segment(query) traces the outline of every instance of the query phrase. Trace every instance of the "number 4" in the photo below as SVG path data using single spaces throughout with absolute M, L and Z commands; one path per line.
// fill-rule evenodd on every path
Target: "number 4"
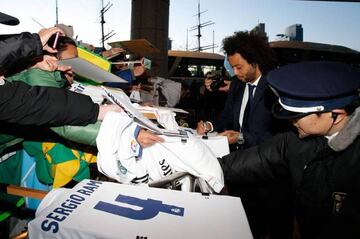
M 159 212 L 161 212 L 178 216 L 184 216 L 184 208 L 171 205 L 163 204 L 162 201 L 151 199 L 142 199 L 130 196 L 123 195 L 119 194 L 115 200 L 115 201 L 132 205 L 137 206 L 143 209 L 135 210 L 130 208 L 117 205 L 109 203 L 103 201 L 99 201 L 95 206 L 94 209 L 109 213 L 116 215 L 125 217 L 136 220 L 147 220 L 157 216 Z

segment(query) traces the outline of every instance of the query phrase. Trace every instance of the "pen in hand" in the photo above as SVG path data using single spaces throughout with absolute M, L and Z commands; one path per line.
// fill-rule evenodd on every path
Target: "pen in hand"
M 207 121 L 203 122 L 204 132 L 205 136 L 204 134 L 202 138 L 204 139 L 208 139 L 208 134 L 207 136 L 208 131 L 207 122 L 205 122 Z

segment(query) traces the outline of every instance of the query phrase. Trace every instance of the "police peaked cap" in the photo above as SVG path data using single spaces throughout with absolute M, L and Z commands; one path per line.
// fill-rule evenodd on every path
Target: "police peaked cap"
M 19 24 L 19 20 L 16 18 L 1 12 L 0 13 L 0 23 L 7 25 L 17 25 Z
M 267 80 L 270 86 L 279 97 L 279 102 L 273 106 L 274 117 L 286 119 L 300 118 L 311 113 L 322 112 L 327 112 L 337 108 L 341 108 L 349 104 L 353 101 L 359 98 L 360 78 L 360 69 L 351 66 L 347 64 L 337 62 L 320 61 L 316 62 L 304 62 L 286 65 L 272 71 L 268 75 Z

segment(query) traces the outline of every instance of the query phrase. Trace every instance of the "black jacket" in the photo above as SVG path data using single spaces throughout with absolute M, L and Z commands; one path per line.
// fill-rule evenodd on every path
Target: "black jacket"
M 0 121 L 3 122 L 14 123 L 24 125 L 49 125 L 53 126 L 64 125 L 85 125 L 96 122 L 99 111 L 99 106 L 91 101 L 90 97 L 72 92 L 62 89 L 47 87 L 33 87 L 21 82 L 9 82 L 3 81 L 6 82 L 0 86 Z
M 265 182 L 271 180 L 291 180 L 294 198 L 295 212 L 303 238 L 360 238 L 360 127 L 359 123 L 360 115 L 360 108 L 348 124 L 335 138 L 329 141 L 324 137 L 317 137 L 301 139 L 293 132 L 280 134 L 256 147 L 241 151 L 237 151 L 220 159 L 226 181 L 234 183 L 255 182 Z
M 38 35 L 29 33 L 25 31 L 24 33 L 12 35 L 0 40 L 0 73 L 6 73 L 10 71 L 14 71 L 15 68 L 26 67 L 31 61 L 34 58 L 42 55 L 43 51 L 42 50 L 42 44 Z

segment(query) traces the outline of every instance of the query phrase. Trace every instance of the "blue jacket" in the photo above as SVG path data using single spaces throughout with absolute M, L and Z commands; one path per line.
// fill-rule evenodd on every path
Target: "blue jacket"
M 272 96 L 266 86 L 267 82 L 265 77 L 261 77 L 257 86 L 256 89 L 253 102 L 249 116 L 249 127 L 242 130 L 245 141 L 244 148 L 256 145 L 273 136 L 276 132 L 280 131 L 278 127 L 278 121 L 273 118 L 271 111 L 271 106 L 276 98 L 273 94 Z M 217 121 L 213 122 L 214 130 L 218 132 L 221 132 L 225 130 L 231 130 L 240 131 L 239 118 L 243 95 L 246 88 L 246 84 L 239 80 L 234 76 L 232 80 L 228 94 L 227 100 L 225 104 L 224 109 Z

